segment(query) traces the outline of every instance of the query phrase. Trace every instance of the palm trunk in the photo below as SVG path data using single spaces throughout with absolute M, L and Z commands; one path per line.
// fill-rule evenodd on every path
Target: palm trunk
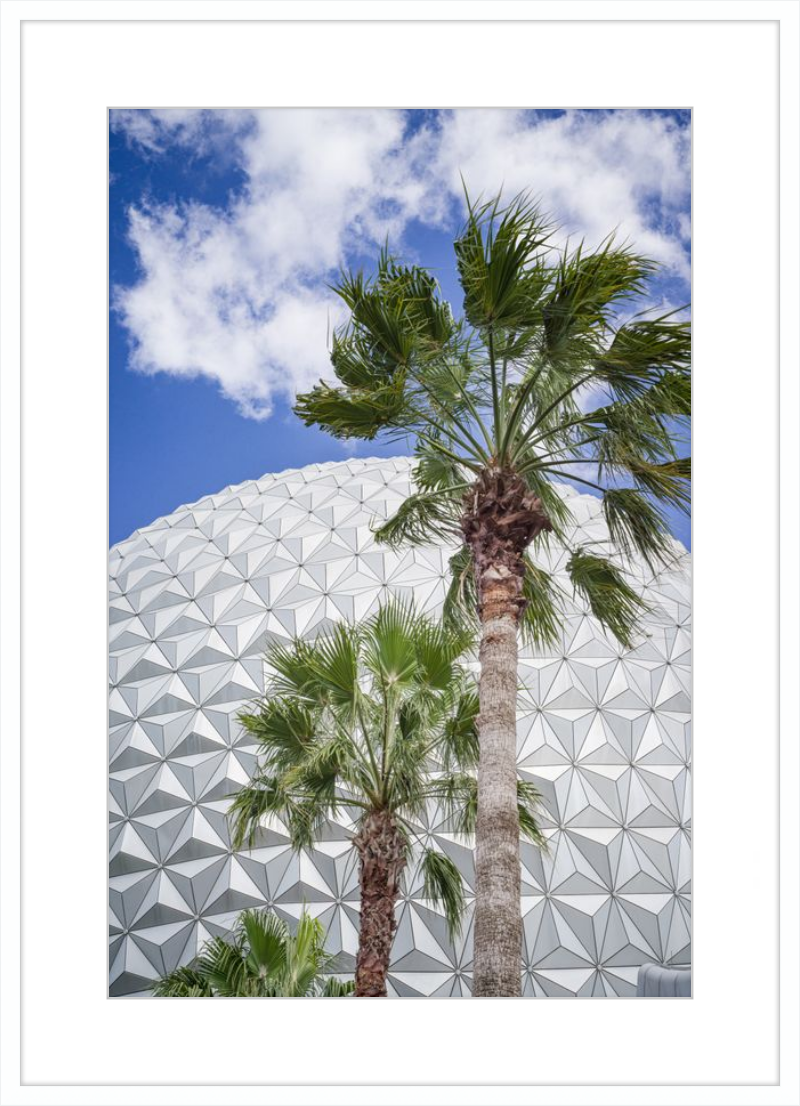
M 505 598 L 486 590 L 481 612 L 479 715 L 480 748 L 476 840 L 476 900 L 474 928 L 474 966 L 473 993 L 477 996 L 518 996 L 521 992 L 521 891 L 516 756 L 517 622 L 519 609 Z
M 552 528 L 539 500 L 529 492 L 522 479 L 514 474 L 488 469 L 466 496 L 462 528 L 465 541 L 472 551 L 481 626 L 480 650 L 479 719 L 480 748 L 476 837 L 476 870 L 474 934 L 473 995 L 480 997 L 519 996 L 521 992 L 522 947 L 521 892 L 516 752 L 517 631 L 523 606 L 524 551 L 538 532 Z
M 405 865 L 405 843 L 393 814 L 385 810 L 374 810 L 365 814 L 355 841 L 360 860 L 360 877 L 361 909 L 359 942 L 356 965 L 355 997 L 386 997 L 386 981 L 396 924 L 395 906 L 399 891 L 400 876 Z

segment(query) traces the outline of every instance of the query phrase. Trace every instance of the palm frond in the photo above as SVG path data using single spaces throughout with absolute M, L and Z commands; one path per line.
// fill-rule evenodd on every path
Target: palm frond
M 228 940 L 218 935 L 212 938 L 204 945 L 195 962 L 196 969 L 205 979 L 215 995 L 222 997 L 236 997 L 248 993 L 246 954 L 240 931 L 236 930 Z
M 378 679 L 380 686 L 398 690 L 416 678 L 418 661 L 416 616 L 411 604 L 398 599 L 391 599 L 380 607 L 365 625 L 364 661 L 367 668 Z
M 370 391 L 386 383 L 386 373 L 378 363 L 370 356 L 370 352 L 356 336 L 346 332 L 338 331 L 333 334 L 331 353 L 331 361 L 336 378 L 348 389 Z
M 298 638 L 288 643 L 274 642 L 270 646 L 267 659 L 269 672 L 268 691 L 270 698 L 278 697 L 296 700 L 308 709 L 314 709 L 321 705 L 318 683 L 313 666 L 313 647 L 311 643 Z
M 688 323 L 665 322 L 660 320 L 636 320 L 624 325 L 617 330 L 609 347 L 598 356 L 594 364 L 595 378 L 607 384 L 620 399 L 628 400 L 638 397 L 650 387 L 658 383 L 664 370 L 670 370 L 674 373 L 686 373 L 690 363 L 690 331 Z
M 154 983 L 151 990 L 154 997 L 212 997 L 213 991 L 205 976 L 190 966 L 183 966 L 177 968 Z
M 416 352 L 443 349 L 451 339 L 456 326 L 450 305 L 442 297 L 438 283 L 429 272 L 417 266 L 405 266 L 384 250 L 379 263 L 376 285 L 382 300 L 393 307 L 403 320 L 406 330 L 413 335 L 412 349 Z M 356 322 L 362 322 L 356 307 Z
M 544 511 L 551 523 L 555 536 L 563 540 L 574 521 L 568 501 L 558 490 L 558 485 L 551 481 L 536 466 L 526 467 L 523 474 L 527 486 L 540 500 Z M 546 532 L 540 540 L 547 540 Z
M 563 357 L 575 358 L 577 351 L 586 356 L 595 348 L 612 319 L 613 311 L 622 303 L 642 294 L 645 290 L 647 278 L 657 270 L 655 263 L 624 246 L 616 247 L 612 234 L 597 251 L 587 253 L 581 243 L 572 251 L 565 247 L 555 273 L 552 285 L 543 307 L 544 333 L 548 354 L 557 361 Z
M 325 971 L 330 967 L 333 957 L 324 951 L 324 931 L 320 921 L 304 911 L 298 923 L 296 931 L 286 943 L 285 965 L 282 973 L 281 988 L 284 995 L 288 997 L 302 997 L 314 991 L 320 973 Z
M 444 768 L 448 771 L 453 771 L 460 767 L 469 768 L 477 767 L 479 756 L 479 738 L 477 724 L 479 709 L 479 700 L 475 684 L 466 686 L 457 699 L 454 710 L 443 726 L 438 748 Z
M 417 668 L 415 677 L 418 684 L 427 691 L 438 693 L 445 693 L 456 684 L 459 671 L 458 661 L 474 643 L 474 634 L 467 629 L 438 624 L 424 618 L 414 621 L 414 640 Z
M 691 414 L 691 377 L 688 369 L 679 371 L 668 370 L 663 372 L 656 382 L 642 397 L 642 402 L 652 414 L 677 419 L 688 419 Z
M 633 467 L 643 464 L 658 463 L 674 454 L 671 430 L 665 418 L 649 409 L 648 398 L 655 389 L 650 390 L 632 401 L 621 401 L 598 408 L 585 418 L 584 425 L 593 438 L 593 455 L 598 465 L 598 472 L 601 478 L 607 473 L 630 473 Z
M 422 853 L 421 868 L 423 876 L 423 894 L 436 906 L 442 906 L 449 936 L 452 942 L 460 934 L 465 905 L 462 875 L 452 860 L 443 853 L 427 848 Z
M 282 819 L 286 827 L 292 847 L 296 852 L 313 847 L 325 822 L 327 812 L 324 800 L 314 797 L 299 799 L 283 810 Z M 336 807 L 335 777 L 329 775 L 323 780 L 326 796 L 331 796 L 332 802 Z
M 521 835 L 536 844 L 545 854 L 549 847 L 548 841 L 544 836 L 538 820 L 538 815 L 541 808 L 541 796 L 532 781 L 517 779 L 517 803 Z
M 691 462 L 688 458 L 679 458 L 659 464 L 649 464 L 643 461 L 632 461 L 627 467 L 640 488 L 658 501 L 688 512 L 690 501 Z
M 373 532 L 378 543 L 387 545 L 394 550 L 406 544 L 420 544 L 438 539 L 451 542 L 458 533 L 457 527 L 460 503 L 452 496 L 438 489 L 433 491 L 416 493 L 407 497 L 391 518 L 374 527 Z
M 460 282 L 464 292 L 464 311 L 469 322 L 478 329 L 490 327 L 503 331 L 509 344 L 537 323 L 540 298 L 549 278 L 543 260 L 543 252 L 552 236 L 553 228 L 536 203 L 527 194 L 521 194 L 502 209 L 497 201 L 480 204 L 468 204 L 467 221 L 454 244 Z
M 236 792 L 227 813 L 233 849 L 251 848 L 264 821 L 270 815 L 283 816 L 292 801 L 287 793 L 281 780 L 260 770 L 247 786 Z
M 559 591 L 550 574 L 535 564 L 527 553 L 525 559 L 525 575 L 523 581 L 523 597 L 525 601 L 521 621 L 523 640 L 539 649 L 544 649 L 553 645 L 559 640 L 561 627 L 561 609 L 559 601 Z
M 263 909 L 245 910 L 239 917 L 237 925 L 241 928 L 247 948 L 247 967 L 251 974 L 262 978 L 277 977 L 285 970 L 287 958 L 287 943 L 288 931 L 285 923 L 275 915 Z
M 603 509 L 611 540 L 627 558 L 634 552 L 639 553 L 653 572 L 667 564 L 674 556 L 672 541 L 668 528 L 662 514 L 644 495 L 632 488 L 607 489 L 603 497 Z
M 439 803 L 454 833 L 469 835 L 474 834 L 477 820 L 477 803 L 478 787 L 476 777 L 468 772 L 452 771 L 446 775 L 431 779 L 426 786 L 426 795 Z
M 322 381 L 308 392 L 298 394 L 293 409 L 306 426 L 321 425 L 335 437 L 344 440 L 354 438 L 372 441 L 381 431 L 397 425 L 404 413 L 408 411 L 405 393 L 405 375 L 399 372 L 387 383 L 382 383 L 370 388 L 351 389 L 333 387 Z
M 473 560 L 470 550 L 466 545 L 462 545 L 449 559 L 450 574 L 448 588 L 444 600 L 442 616 L 444 625 L 457 632 L 474 635 L 478 627 L 477 608 L 477 595 L 475 585 Z
M 280 773 L 294 766 L 305 757 L 314 739 L 318 724 L 318 713 L 308 709 L 304 701 L 286 695 L 260 701 L 256 713 L 239 713 L 239 721 L 260 746 L 260 750 L 273 772 Z
M 607 559 L 590 553 L 582 546 L 572 552 L 567 564 L 567 571 L 575 591 L 585 599 L 593 616 L 619 640 L 626 648 L 631 646 L 632 635 L 642 614 L 647 610 L 647 605 L 637 592 L 627 584 L 620 569 Z
M 459 489 L 465 484 L 465 471 L 458 461 L 423 441 L 418 446 L 415 453 L 416 461 L 412 474 L 413 483 L 419 492 L 447 491 L 455 487 Z
M 342 981 L 334 977 L 327 979 L 319 992 L 319 997 L 347 997 L 352 995 L 356 986 L 353 981 Z
M 254 909 L 240 914 L 232 931 L 224 937 L 216 936 L 205 942 L 194 962 L 172 972 L 154 984 L 153 993 L 158 997 L 340 997 L 352 994 L 353 984 L 327 979 L 323 977 L 335 968 L 335 957 L 325 951 L 323 929 L 320 922 L 304 912 L 298 922 L 296 933 L 292 935 L 283 921 L 265 909 Z
M 318 694 L 325 703 L 350 710 L 354 710 L 358 694 L 358 631 L 352 626 L 338 623 L 329 631 L 317 637 L 310 649 L 309 665 Z

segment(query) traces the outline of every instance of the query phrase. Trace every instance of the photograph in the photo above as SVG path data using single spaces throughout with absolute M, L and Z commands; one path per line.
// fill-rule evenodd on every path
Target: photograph
M 108 691 L 109 997 L 688 998 L 692 997 L 691 444 L 692 110 L 681 108 L 112 107 L 108 111 Z

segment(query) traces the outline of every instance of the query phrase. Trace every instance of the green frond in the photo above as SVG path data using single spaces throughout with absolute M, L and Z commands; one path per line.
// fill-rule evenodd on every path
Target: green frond
M 292 767 L 305 757 L 314 739 L 318 723 L 316 712 L 311 711 L 301 699 L 284 696 L 260 701 L 257 713 L 241 713 L 237 718 L 260 746 L 260 750 L 274 772 L 280 773 Z
M 356 294 L 356 282 L 348 287 L 348 298 L 343 297 L 351 310 L 351 321 L 348 333 L 355 336 L 377 363 L 383 362 L 388 372 L 408 364 L 415 344 L 415 333 L 405 310 L 402 298 L 386 295 L 378 283 L 362 281 Z
M 524 329 L 529 329 L 539 321 L 539 301 L 549 278 L 542 256 L 554 230 L 533 200 L 523 193 L 502 209 L 498 201 L 469 206 L 467 221 L 454 244 L 460 281 L 464 294 L 464 312 L 471 325 L 479 329 L 491 327 L 505 331 L 510 341 Z
M 212 997 L 213 991 L 205 976 L 192 967 L 185 966 L 177 968 L 167 975 L 156 981 L 152 987 L 153 997 Z
M 557 360 L 564 355 L 574 358 L 576 353 L 589 354 L 611 322 L 614 310 L 621 304 L 644 293 L 648 277 L 656 271 L 656 264 L 625 247 L 615 247 L 612 234 L 598 251 L 586 253 L 582 244 L 573 250 L 565 249 L 557 266 L 551 288 L 543 306 L 544 334 L 548 355 Z
M 413 494 L 407 497 L 392 517 L 373 529 L 376 541 L 395 550 L 405 544 L 423 544 L 439 539 L 452 541 L 457 532 L 460 504 L 456 498 L 440 490 Z
M 463 468 L 452 458 L 422 442 L 418 444 L 415 453 L 416 462 L 412 475 L 413 483 L 421 494 L 464 487 L 465 475 Z
M 355 989 L 355 985 L 353 981 L 341 981 L 333 977 L 325 981 L 324 985 L 320 991 L 319 997 L 335 997 L 335 998 L 352 996 Z
M 433 692 L 444 693 L 455 685 L 460 671 L 458 661 L 474 643 L 474 635 L 466 628 L 456 628 L 442 624 L 438 624 L 426 619 L 421 619 L 415 622 L 414 629 L 416 660 L 416 679 L 420 686 Z
M 522 612 L 521 625 L 523 640 L 539 649 L 544 649 L 553 645 L 560 639 L 561 623 L 561 612 L 558 589 L 549 574 L 533 562 L 529 555 L 525 555 L 525 574 L 523 582 L 523 596 L 526 604 Z
M 412 605 L 397 599 L 392 599 L 380 607 L 365 625 L 365 637 L 364 660 L 367 669 L 377 677 L 382 688 L 398 689 L 416 678 L 417 671 L 417 629 Z
M 337 805 L 336 786 L 338 779 L 347 779 L 352 743 L 351 735 L 338 728 L 328 739 L 318 742 L 310 749 L 305 759 L 286 772 L 281 779 L 281 786 L 298 797 L 299 804 L 333 809 Z M 292 814 L 288 806 L 284 809 Z
M 352 334 L 338 331 L 333 334 L 331 353 L 331 361 L 337 380 L 347 388 L 356 391 L 362 390 L 369 392 L 386 384 L 387 373 L 370 357 L 369 350 Z
M 619 327 L 610 345 L 595 361 L 595 377 L 608 385 L 620 399 L 633 399 L 658 382 L 664 370 L 679 374 L 687 373 L 689 367 L 691 342 L 689 324 L 656 320 L 636 320 Z
M 647 610 L 647 605 L 633 588 L 627 584 L 621 571 L 609 560 L 590 553 L 584 548 L 576 548 L 572 553 L 567 564 L 567 571 L 575 591 L 585 599 L 593 616 L 627 648 L 631 646 L 633 633 L 641 616 Z
M 237 925 L 242 931 L 243 943 L 247 948 L 246 962 L 248 971 L 253 975 L 263 977 L 278 976 L 285 970 L 287 957 L 287 942 L 288 932 L 285 923 L 275 915 L 263 909 L 251 909 L 243 912 L 239 917 Z
M 288 643 L 274 642 L 269 647 L 267 658 L 269 670 L 268 685 L 268 693 L 271 698 L 279 697 L 286 700 L 295 699 L 309 710 L 315 709 L 321 705 L 320 692 L 316 675 L 313 666 L 313 644 L 298 638 Z M 248 728 L 256 723 L 245 722 Z M 257 702 L 259 709 L 262 704 Z
M 638 487 L 658 501 L 688 512 L 690 499 L 691 460 L 687 457 L 677 459 L 659 464 L 649 464 L 643 461 L 631 462 L 628 467 Z
M 558 486 L 543 473 L 535 467 L 526 467 L 523 475 L 527 486 L 541 501 L 543 509 L 547 515 L 553 527 L 553 531 L 556 536 L 563 540 L 567 531 L 575 522 L 567 499 L 559 493 Z M 547 541 L 547 534 L 543 533 L 539 539 Z
M 258 830 L 269 815 L 283 816 L 291 800 L 287 795 L 281 780 L 261 771 L 243 788 L 236 792 L 227 813 L 233 849 L 249 848 L 253 846 Z
M 336 438 L 345 440 L 353 438 L 372 440 L 383 430 L 397 426 L 407 412 L 404 374 L 399 372 L 389 381 L 371 388 L 351 389 L 333 387 L 322 381 L 308 392 L 298 394 L 293 409 L 306 426 L 320 425 Z
M 381 298 L 395 309 L 414 338 L 413 347 L 415 353 L 443 349 L 450 341 L 456 327 L 451 307 L 441 296 L 439 285 L 429 272 L 417 266 L 405 266 L 387 254 L 383 254 L 379 268 L 377 285 Z M 362 321 L 356 313 L 356 322 Z
M 325 951 L 323 929 L 320 922 L 304 912 L 298 922 L 295 934 L 290 933 L 285 923 L 266 909 L 254 909 L 240 913 L 232 932 L 223 937 L 216 936 L 207 941 L 191 964 L 176 970 L 154 984 L 153 993 L 158 997 L 339 997 L 353 993 L 353 984 L 323 978 L 334 969 L 335 957 Z
M 479 700 L 476 687 L 467 685 L 458 698 L 454 710 L 443 726 L 439 747 L 439 751 L 443 765 L 448 772 L 460 766 L 467 769 L 477 767 L 479 756 L 479 738 L 477 724 L 479 709 Z
M 532 781 L 517 779 L 517 803 L 521 835 L 536 844 L 545 854 L 549 848 L 547 839 L 543 835 L 537 816 L 541 808 L 541 796 Z
M 449 346 L 458 330 L 448 303 L 442 299 L 438 285 L 430 273 L 418 267 L 403 266 L 385 251 L 381 256 L 376 277 L 367 280 L 362 273 L 343 273 L 333 288 L 348 306 L 351 314 L 348 326 L 337 333 L 331 359 L 337 376 L 345 384 L 361 386 L 370 379 L 368 366 L 385 380 L 397 370 L 439 354 Z
M 354 627 L 338 623 L 332 629 L 316 638 L 309 651 L 310 658 L 309 667 L 320 698 L 325 704 L 354 710 L 358 694 L 358 633 Z
M 688 370 L 680 371 L 667 370 L 643 396 L 642 401 L 652 414 L 669 418 L 680 419 L 690 418 L 691 412 L 691 378 Z
M 671 536 L 662 514 L 644 495 L 633 489 L 608 489 L 603 495 L 603 509 L 611 540 L 627 558 L 635 551 L 639 553 L 653 572 L 674 558 Z
M 286 941 L 285 965 L 281 974 L 281 991 L 285 997 L 302 997 L 313 994 L 318 990 L 320 973 L 325 971 L 330 967 L 333 958 L 324 951 L 324 931 L 320 920 L 304 912 L 298 922 L 295 933 Z
M 453 861 L 443 853 L 437 852 L 427 847 L 422 854 L 421 869 L 423 876 L 423 895 L 435 905 L 443 908 L 449 936 L 452 942 L 460 933 L 465 907 L 465 902 L 462 875 Z
M 472 430 L 484 435 L 485 427 L 480 428 L 477 419 L 478 412 L 483 403 L 483 381 L 480 367 L 468 352 L 468 343 L 462 343 L 463 349 L 457 349 L 451 354 L 428 358 L 422 365 L 415 365 L 410 377 L 411 382 L 409 390 L 419 408 L 427 411 L 445 434 L 452 429 L 463 438 Z
M 429 762 L 429 742 L 425 740 L 427 732 L 421 725 L 421 719 L 404 705 L 400 712 L 400 727 L 391 745 L 391 754 L 384 791 L 387 803 L 392 809 L 415 820 L 423 815 L 423 797 L 427 775 L 432 766 Z
M 452 828 L 451 832 L 467 835 L 474 835 L 477 818 L 477 800 L 478 786 L 476 777 L 469 772 L 452 771 L 446 775 L 431 779 L 426 786 L 427 796 L 439 803 Z
M 444 625 L 455 631 L 466 634 L 474 634 L 478 628 L 477 607 L 477 595 L 475 585 L 472 554 L 466 545 L 462 545 L 449 560 L 450 575 L 448 587 L 444 602 L 442 616 Z
M 213 937 L 204 945 L 195 962 L 196 971 L 204 977 L 213 994 L 220 997 L 236 997 L 248 993 L 246 953 L 240 932 L 236 929 L 229 939 L 218 936 Z
M 282 818 L 287 829 L 292 847 L 296 852 L 312 848 L 325 823 L 327 811 L 324 799 L 312 798 L 298 800 L 284 810 Z M 332 796 L 332 803 L 335 807 L 335 781 L 329 776 L 322 780 L 326 795 Z
M 649 409 L 648 398 L 655 389 L 650 389 L 645 394 L 630 401 L 621 401 L 598 408 L 586 417 L 584 424 L 591 435 L 596 439 L 593 445 L 593 453 L 598 465 L 598 471 L 601 476 L 607 473 L 629 473 L 635 465 L 657 463 L 672 455 L 673 443 L 671 434 L 665 418 Z

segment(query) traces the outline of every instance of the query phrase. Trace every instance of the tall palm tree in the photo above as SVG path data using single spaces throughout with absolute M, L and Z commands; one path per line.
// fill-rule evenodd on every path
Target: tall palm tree
M 325 819 L 341 809 L 356 813 L 357 830 L 352 842 L 359 856 L 360 927 L 356 966 L 356 997 L 384 997 L 396 921 L 395 909 L 417 822 L 430 800 L 439 803 L 456 832 L 473 833 L 477 801 L 475 773 L 478 753 L 476 725 L 477 697 L 473 681 L 459 659 L 473 637 L 467 630 L 440 626 L 397 601 L 390 601 L 359 626 L 340 626 L 313 641 L 273 647 L 267 658 L 274 675 L 257 710 L 240 718 L 260 746 L 259 764 L 251 783 L 237 794 L 230 812 L 235 847 L 251 844 L 266 815 L 276 815 L 284 822 L 295 848 L 309 847 Z M 443 907 L 451 936 L 459 930 L 465 902 L 460 872 L 447 856 L 420 843 L 425 896 Z M 537 796 L 533 787 L 521 785 L 518 797 L 524 829 L 535 840 L 541 840 L 534 812 Z
M 335 957 L 325 952 L 323 927 L 319 921 L 304 913 L 301 917 L 295 934 L 291 934 L 283 921 L 263 908 L 242 912 L 229 939 L 216 936 L 206 943 L 192 964 L 178 968 L 153 984 L 154 997 L 343 997 L 352 993 L 354 984 L 340 981 L 334 977 L 324 979 L 324 973 L 335 970 Z
M 515 793 L 515 699 L 518 629 L 539 646 L 556 641 L 561 621 L 561 594 L 555 581 L 531 558 L 530 547 L 554 534 L 570 549 L 567 567 L 575 591 L 605 628 L 628 647 L 644 603 L 603 548 L 570 545 L 570 510 L 550 478 L 568 477 L 600 494 L 612 541 L 623 555 L 639 554 L 652 569 L 671 558 L 672 545 L 663 509 L 688 506 L 689 458 L 678 454 L 680 425 L 690 414 L 690 340 L 688 324 L 668 315 L 637 314 L 657 265 L 610 237 L 597 248 L 552 245 L 556 229 L 524 194 L 510 203 L 472 203 L 454 248 L 464 300 L 464 318 L 456 319 L 427 270 L 403 266 L 384 251 L 373 278 L 345 272 L 335 288 L 350 310 L 350 321 L 334 335 L 331 356 L 336 386 L 323 382 L 298 397 L 295 410 L 307 425 L 320 425 L 339 438 L 406 437 L 414 441 L 416 490 L 377 534 L 389 544 L 457 538 L 463 545 L 452 561 L 451 611 L 475 601 L 480 622 L 480 763 L 476 838 L 475 995 L 520 994 L 521 948 L 519 829 Z

